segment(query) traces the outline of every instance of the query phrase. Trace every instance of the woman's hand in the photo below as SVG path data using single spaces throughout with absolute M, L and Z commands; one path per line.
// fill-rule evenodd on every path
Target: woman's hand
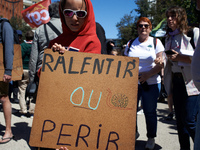
M 160 66 L 163 67 L 164 67 L 164 63 L 162 58 L 160 57 L 159 57 L 155 59 L 154 62 L 155 64 Z
M 65 51 L 67 51 L 64 46 L 63 46 L 60 44 L 55 43 L 52 47 L 52 49 L 54 52 L 58 51 L 60 55 L 61 54 L 64 54 Z
M 190 56 L 184 55 L 183 55 L 179 53 L 174 50 L 171 50 L 176 54 L 168 55 L 167 56 L 167 57 L 169 60 L 179 62 L 177 61 L 181 62 L 188 63 L 190 64 L 191 63 L 191 59 Z
M 58 150 L 70 150 L 66 147 L 62 147 L 59 149 L 55 149 Z
M 140 83 L 144 83 L 149 77 L 150 79 L 149 73 L 147 72 L 143 72 L 139 74 L 139 81 Z
M 172 49 L 172 51 L 175 53 L 171 55 L 167 54 L 167 58 L 172 61 L 179 61 L 179 56 L 180 56 L 178 52 Z
M 9 83 L 11 81 L 12 77 L 9 75 L 4 74 L 3 78 L 3 82 Z

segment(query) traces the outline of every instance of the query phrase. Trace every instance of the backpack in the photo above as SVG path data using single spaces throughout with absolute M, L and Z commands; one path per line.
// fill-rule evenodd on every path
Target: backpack
M 14 28 L 13 30 L 14 44 L 19 44 L 20 42 L 19 43 L 19 38 L 16 30 Z M 1 18 L 0 22 L 1 24 L 1 31 L 0 35 L 2 35 L 3 27 L 4 23 L 6 22 L 10 23 L 9 20 L 5 19 L 6 18 Z
M 187 36 L 190 37 L 191 37 L 190 43 L 192 46 L 194 50 L 195 48 L 194 39 L 194 35 L 193 28 L 192 28 L 187 32 Z
M 44 24 L 44 28 L 45 34 L 47 40 L 47 44 L 46 45 L 48 46 L 50 41 L 49 38 L 47 30 L 47 26 L 46 28 L 47 25 L 57 34 L 58 37 L 61 33 L 51 22 L 49 22 L 46 24 Z
M 129 54 L 130 48 L 132 44 L 135 39 L 131 39 L 129 43 L 128 44 L 127 56 Z M 157 40 L 157 38 L 153 37 L 154 47 L 155 48 L 156 48 Z

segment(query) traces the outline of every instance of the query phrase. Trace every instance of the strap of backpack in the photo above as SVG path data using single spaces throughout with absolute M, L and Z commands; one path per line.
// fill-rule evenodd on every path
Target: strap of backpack
M 128 55 L 130 51 L 130 48 L 132 44 L 135 39 L 131 39 L 129 43 L 128 42 L 128 46 L 127 55 Z
M 48 36 L 46 24 L 44 24 L 44 30 L 47 41 L 47 45 L 48 47 L 50 40 L 49 42 L 49 37 Z
M 50 41 L 48 36 L 47 29 L 46 25 L 48 25 L 58 36 L 62 33 L 50 22 L 49 22 L 46 24 L 44 24 L 44 28 L 45 34 L 47 41 L 47 46 L 48 46 Z
M 194 50 L 195 48 L 194 39 L 194 35 L 193 28 L 192 29 L 188 31 L 187 36 L 190 37 L 191 37 L 190 43 L 192 46 Z
M 157 42 L 157 38 L 154 37 L 153 40 L 154 45 L 154 49 L 156 49 Z
M 61 33 L 51 22 L 48 22 L 47 25 L 59 36 Z

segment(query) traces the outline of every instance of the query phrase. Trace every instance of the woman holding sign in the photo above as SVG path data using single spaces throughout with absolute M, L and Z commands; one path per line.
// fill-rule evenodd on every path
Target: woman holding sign
M 191 59 L 193 55 L 194 48 L 198 40 L 199 34 L 199 29 L 197 28 L 190 30 L 187 24 L 187 15 L 185 9 L 178 7 L 172 7 L 167 10 L 166 14 L 167 20 L 167 35 L 165 45 L 167 58 L 164 73 L 164 82 L 165 88 L 168 94 L 173 94 L 173 100 L 176 118 L 177 127 L 180 146 L 180 149 L 190 149 L 190 136 L 194 141 L 195 133 L 196 123 L 195 119 L 197 114 L 197 99 L 199 92 L 195 86 L 192 79 L 191 74 Z
M 60 35 L 55 39 L 51 41 L 50 40 L 49 48 L 53 48 L 51 49 L 56 52 L 56 51 L 62 54 L 66 51 L 74 51 L 81 52 L 94 53 L 101 54 L 101 44 L 97 36 L 96 31 L 96 26 L 92 3 L 90 0 L 60 0 L 60 3 L 59 12 L 62 24 L 63 33 Z M 66 146 L 59 149 L 67 150 Z
M 155 39 L 155 38 L 149 36 L 149 32 L 150 33 L 152 29 L 152 25 L 149 19 L 145 17 L 141 17 L 137 22 L 137 28 L 138 34 L 139 36 L 134 40 L 130 40 L 127 45 L 125 51 L 124 55 L 131 57 L 139 57 L 139 68 L 138 95 L 138 102 L 141 98 L 142 100 L 142 104 L 145 117 L 146 121 L 147 133 L 147 137 L 148 139 L 145 148 L 149 149 L 153 149 L 155 145 L 155 140 L 157 129 L 157 116 L 156 112 L 157 106 L 157 99 L 159 96 L 159 94 L 161 86 L 161 78 L 158 74 L 161 70 L 161 66 L 154 63 L 156 59 L 162 58 L 162 54 L 164 50 L 164 47 L 159 39 Z M 136 135 L 136 137 L 140 134 Z

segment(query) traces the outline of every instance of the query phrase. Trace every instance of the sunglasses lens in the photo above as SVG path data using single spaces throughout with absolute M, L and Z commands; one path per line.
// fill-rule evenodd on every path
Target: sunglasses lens
M 140 24 L 139 23 L 139 27 L 142 28 L 144 26 Z
M 73 15 L 73 11 L 69 10 L 64 10 L 64 15 L 68 17 L 72 17 Z
M 76 13 L 79 18 L 84 18 L 86 16 L 86 12 L 84 11 L 77 11 Z
M 137 25 L 141 28 L 143 28 L 143 25 L 146 29 L 147 28 L 150 26 L 146 24 L 142 25 L 144 24 L 142 24 Z

